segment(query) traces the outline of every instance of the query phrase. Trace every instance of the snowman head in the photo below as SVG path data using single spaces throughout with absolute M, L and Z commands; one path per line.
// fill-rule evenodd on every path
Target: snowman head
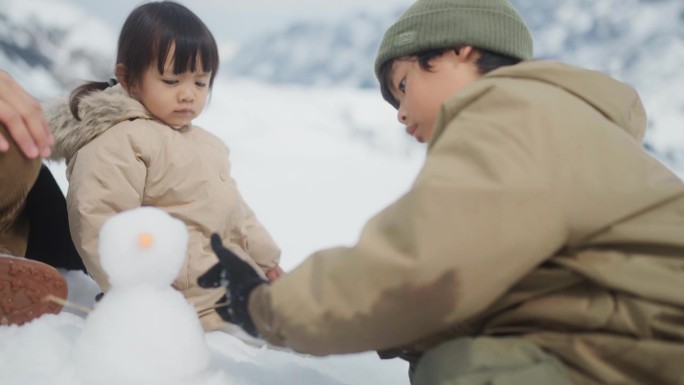
M 153 207 L 141 207 L 118 213 L 107 220 L 101 229 L 100 234 L 99 252 L 102 266 L 107 274 L 112 288 L 140 285 L 150 285 L 162 287 L 168 287 L 178 275 L 185 260 L 188 240 L 187 228 L 183 222 L 174 218 L 164 211 Z

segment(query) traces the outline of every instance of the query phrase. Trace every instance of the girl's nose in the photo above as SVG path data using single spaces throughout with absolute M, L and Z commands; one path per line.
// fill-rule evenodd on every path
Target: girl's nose
M 194 91 L 191 87 L 183 87 L 183 89 L 181 92 L 180 98 L 181 102 L 190 103 L 194 101 L 195 100 L 195 96 Z

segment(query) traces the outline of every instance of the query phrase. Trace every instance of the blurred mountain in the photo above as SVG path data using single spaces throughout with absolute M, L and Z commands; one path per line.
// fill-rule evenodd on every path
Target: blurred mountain
M 228 73 L 235 76 L 256 78 L 273 83 L 293 83 L 309 85 L 348 85 L 366 88 L 375 87 L 377 83 L 372 71 L 372 63 L 379 44 L 379 40 L 388 26 L 401 14 L 401 8 L 384 13 L 355 12 L 338 21 L 302 21 L 296 22 L 282 30 L 262 35 L 239 47 L 235 55 L 225 62 L 225 67 Z
M 639 73 L 638 67 L 649 61 L 654 50 L 666 53 L 675 58 L 684 45 L 684 2 L 679 0 L 551 0 L 540 2 L 536 0 L 512 0 L 526 19 L 534 35 L 536 58 L 559 59 L 580 65 L 609 71 L 615 75 L 631 76 Z M 337 21 L 300 21 L 284 29 L 265 34 L 241 46 L 234 57 L 226 62 L 227 70 L 234 75 L 253 77 L 277 83 L 320 84 L 351 84 L 362 87 L 374 87 L 376 83 L 372 69 L 374 57 L 383 33 L 403 11 L 404 7 L 379 14 L 359 12 L 347 15 Z
M 514 0 L 529 24 L 535 38 L 535 51 L 538 58 L 556 59 L 605 72 L 633 86 L 639 91 L 649 117 L 649 126 L 646 136 L 646 146 L 666 162 L 677 166 L 678 170 L 684 170 L 684 95 L 680 90 L 684 80 L 684 0 L 586 0 L 558 1 Z
M 645 142 L 665 160 L 684 165 L 684 94 L 680 90 L 684 77 L 684 0 L 512 0 L 528 23 L 535 39 L 535 54 L 537 58 L 560 60 L 580 66 L 603 71 L 637 88 L 649 114 L 649 128 Z M 361 87 L 377 87 L 373 71 L 373 61 L 383 33 L 403 11 L 403 7 L 382 13 L 357 13 L 343 16 L 338 22 L 303 21 L 262 36 L 240 47 L 234 56 L 226 62 L 226 72 L 237 77 L 250 77 L 273 83 L 292 83 L 310 85 L 351 85 Z
M 111 76 L 116 37 L 110 28 L 84 12 L 67 1 L 61 0 L 48 0 L 12 1 L 4 0 L 0 9 L 0 68 L 10 73 L 21 84 L 38 97 L 52 95 L 85 80 L 104 80 Z
M 536 58 L 555 59 L 605 72 L 636 87 L 644 101 L 649 117 L 646 145 L 662 159 L 684 171 L 684 94 L 680 90 L 684 77 L 684 0 L 512 0 L 528 22 L 535 38 Z M 221 72 L 232 77 L 251 78 L 273 84 L 357 87 L 371 89 L 377 86 L 373 71 L 373 60 L 383 32 L 403 11 L 403 7 L 382 11 L 349 13 L 334 20 L 296 22 L 283 29 L 267 33 L 241 46 L 224 65 Z M 112 75 L 116 38 L 116 32 L 67 0 L 3 0 L 0 12 L 0 68 L 9 72 L 38 97 L 64 92 L 83 80 L 104 80 Z

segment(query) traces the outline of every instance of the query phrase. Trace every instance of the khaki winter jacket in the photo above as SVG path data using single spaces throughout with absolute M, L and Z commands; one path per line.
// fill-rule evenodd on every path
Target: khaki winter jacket
M 499 69 L 462 89 L 443 105 L 422 169 L 409 192 L 369 221 L 355 246 L 320 251 L 269 287 L 260 285 L 249 299 L 249 308 L 258 329 L 268 341 L 318 355 L 389 349 L 426 351 L 442 341 L 462 336 L 507 335 L 525 337 L 563 360 L 576 384 L 682 384 L 684 355 L 684 183 L 641 148 L 647 118 L 635 90 L 602 74 L 542 60 Z
M 10 146 L 8 151 L 0 153 L 0 254 L 7 254 L 24 257 L 26 253 L 29 229 L 29 219 L 25 212 L 26 199 L 38 176 L 41 165 L 41 159 L 27 159 L 12 139 L 4 125 L 0 124 L 0 135 L 9 140 Z
M 56 141 L 52 157 L 66 159 L 69 184 L 67 199 L 71 234 L 89 272 L 104 291 L 109 289 L 107 277 L 100 264 L 98 249 L 99 230 L 105 221 L 115 213 L 140 206 L 157 206 L 187 224 L 189 240 L 186 264 L 173 285 L 198 309 L 204 309 L 214 304 L 225 292 L 225 288 L 203 289 L 197 285 L 197 278 L 218 261 L 209 244 L 210 233 L 218 232 L 231 249 L 264 271 L 278 264 L 280 251 L 268 233 L 242 198 L 230 173 L 229 152 L 224 143 L 217 137 L 197 126 L 171 127 L 153 118 L 141 104 L 117 86 L 101 92 L 91 93 L 82 99 L 79 108 L 80 122 L 72 116 L 64 100 L 45 107 L 46 115 Z M 215 312 L 202 312 L 205 329 L 214 329 L 221 326 Z

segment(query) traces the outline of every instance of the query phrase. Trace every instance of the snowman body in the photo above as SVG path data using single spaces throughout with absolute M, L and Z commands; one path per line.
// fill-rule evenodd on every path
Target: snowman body
M 150 207 L 142 207 L 117 214 L 108 220 L 101 230 L 99 250 L 102 266 L 108 276 L 111 287 L 85 320 L 84 329 L 77 341 L 74 350 L 75 359 L 81 363 L 78 375 L 87 382 L 122 384 L 179 384 L 200 375 L 208 369 L 210 356 L 201 325 L 194 309 L 179 292 L 171 286 L 185 262 L 188 235 L 185 225 L 162 210 Z

